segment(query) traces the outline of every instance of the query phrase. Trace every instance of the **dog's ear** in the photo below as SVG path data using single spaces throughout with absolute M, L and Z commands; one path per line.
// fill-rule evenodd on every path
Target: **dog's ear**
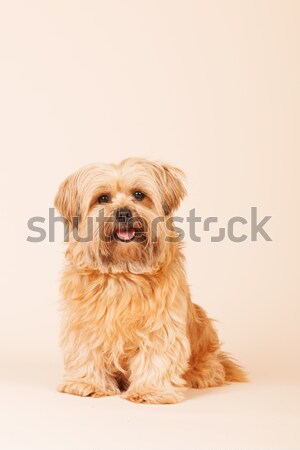
M 158 182 L 159 182 L 163 200 L 163 209 L 166 216 L 170 215 L 176 210 L 177 210 L 182 200 L 186 194 L 186 190 L 184 184 L 184 173 L 178 168 L 168 164 L 161 163 L 158 178 Z
M 57 193 L 54 201 L 54 205 L 64 219 L 69 222 L 72 226 L 76 225 L 76 221 L 78 221 L 80 215 L 79 200 L 79 196 L 77 186 L 77 172 L 76 174 L 71 175 L 62 182 Z

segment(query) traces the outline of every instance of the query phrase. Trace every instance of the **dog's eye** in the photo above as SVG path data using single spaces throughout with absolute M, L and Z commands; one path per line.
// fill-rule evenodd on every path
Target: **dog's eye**
M 143 200 L 145 196 L 145 194 L 144 193 L 140 191 L 137 191 L 133 193 L 134 198 L 139 201 Z
M 107 203 L 111 200 L 110 199 L 109 195 L 105 194 L 100 196 L 99 196 L 97 201 L 98 201 L 99 204 L 106 203 Z

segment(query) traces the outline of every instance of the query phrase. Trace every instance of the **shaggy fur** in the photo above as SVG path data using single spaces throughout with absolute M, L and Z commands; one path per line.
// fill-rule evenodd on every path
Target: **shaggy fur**
M 122 393 L 122 397 L 130 401 L 150 403 L 175 403 L 183 400 L 186 387 L 202 388 L 221 385 L 228 381 L 247 381 L 244 372 L 230 357 L 221 351 L 218 337 L 212 323 L 201 307 L 192 303 L 184 269 L 184 260 L 180 243 L 175 239 L 176 233 L 170 229 L 171 217 L 185 194 L 182 171 L 168 165 L 130 157 L 117 165 L 92 165 L 84 168 L 67 178 L 60 187 L 54 203 L 70 227 L 70 239 L 66 255 L 67 263 L 62 280 L 62 320 L 61 343 L 64 355 L 65 375 L 59 390 L 66 393 L 84 396 L 100 397 Z M 123 225 L 116 221 L 116 211 L 125 207 L 132 212 L 133 218 L 130 226 L 135 237 L 130 241 L 123 242 L 116 238 L 116 234 Z M 109 201 L 101 204 L 97 201 L 101 195 L 109 195 Z M 89 235 L 88 217 L 93 226 L 92 239 L 84 239 Z M 98 219 L 99 211 L 112 219 L 108 222 Z M 133 194 L 139 190 L 146 196 L 138 201 Z M 150 226 L 156 217 L 161 217 L 157 227 Z

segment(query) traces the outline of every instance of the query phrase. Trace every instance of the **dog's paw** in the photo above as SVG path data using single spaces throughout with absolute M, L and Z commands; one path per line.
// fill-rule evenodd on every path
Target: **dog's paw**
M 122 398 L 132 402 L 138 403 L 159 404 L 171 404 L 178 403 L 184 400 L 184 396 L 182 392 L 179 391 L 166 389 L 167 390 L 158 390 L 154 389 L 148 390 L 138 390 L 130 389 L 122 394 Z
M 77 381 L 67 381 L 58 386 L 58 391 L 64 393 L 85 397 L 91 397 L 98 398 L 100 397 L 116 395 L 120 393 L 120 390 L 116 387 L 112 389 L 108 390 L 102 390 L 94 386 L 94 385 L 83 382 Z

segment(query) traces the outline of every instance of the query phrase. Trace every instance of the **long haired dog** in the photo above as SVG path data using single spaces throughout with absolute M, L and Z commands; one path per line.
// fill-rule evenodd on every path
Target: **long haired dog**
M 186 192 L 182 181 L 183 175 L 180 170 L 169 165 L 130 157 L 117 165 L 90 165 L 70 176 L 61 184 L 55 200 L 56 207 L 69 225 L 69 243 L 66 255 L 67 263 L 62 280 L 62 322 L 61 343 L 64 355 L 65 375 L 59 391 L 75 395 L 97 397 L 119 394 L 123 390 L 122 397 L 133 402 L 156 403 L 175 403 L 181 401 L 186 387 L 201 388 L 221 385 L 228 381 L 247 381 L 244 372 L 229 356 L 221 351 L 217 334 L 211 321 L 201 307 L 192 303 L 184 269 L 184 259 L 180 244 L 172 228 L 172 214 L 178 207 Z

